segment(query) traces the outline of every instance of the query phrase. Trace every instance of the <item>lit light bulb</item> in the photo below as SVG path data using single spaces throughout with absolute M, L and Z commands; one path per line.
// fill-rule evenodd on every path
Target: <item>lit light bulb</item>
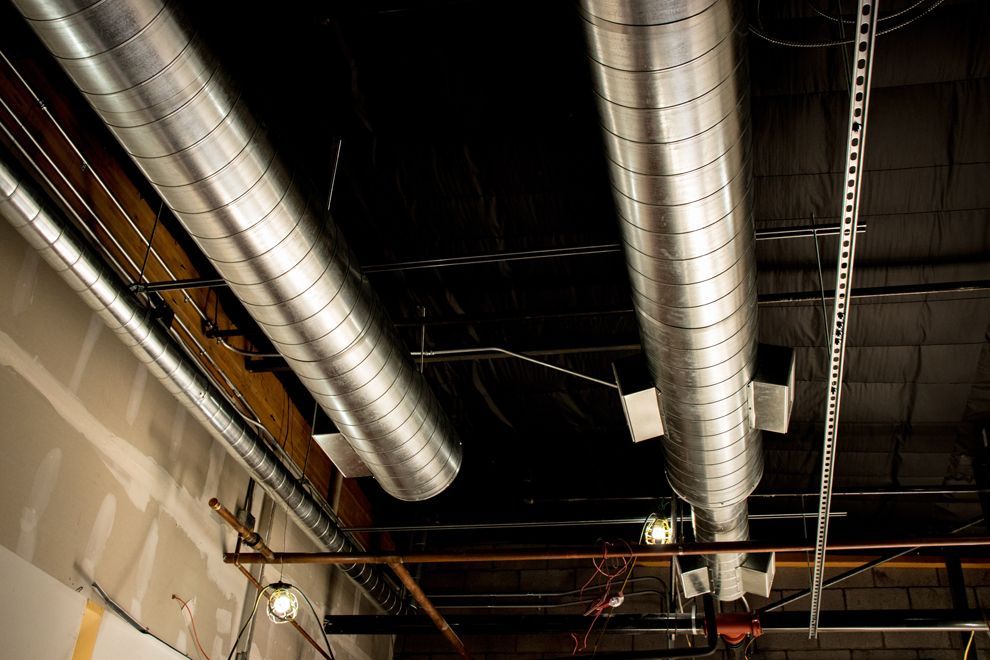
M 669 519 L 659 517 L 655 514 L 651 514 L 647 519 L 644 525 L 642 535 L 642 542 L 648 545 L 669 544 L 672 540 L 672 527 Z
M 275 623 L 285 623 L 294 620 L 299 608 L 298 600 L 288 584 L 277 588 L 270 594 L 267 610 L 269 618 Z

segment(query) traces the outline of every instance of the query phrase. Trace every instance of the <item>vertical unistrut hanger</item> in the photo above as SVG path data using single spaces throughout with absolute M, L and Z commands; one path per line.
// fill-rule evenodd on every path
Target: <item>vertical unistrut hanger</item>
M 822 458 L 821 482 L 810 613 L 809 638 L 817 638 L 831 495 L 834 471 L 834 458 L 839 416 L 846 337 L 849 322 L 850 296 L 860 203 L 871 73 L 876 31 L 878 0 L 859 0 L 855 32 L 853 38 L 855 63 L 850 98 L 847 139 L 843 173 L 841 227 L 837 262 L 835 293 L 831 324 L 828 383 Z

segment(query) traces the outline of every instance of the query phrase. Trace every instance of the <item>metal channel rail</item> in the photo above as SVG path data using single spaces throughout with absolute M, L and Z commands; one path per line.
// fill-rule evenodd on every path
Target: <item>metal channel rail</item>
M 861 195 L 861 186 L 872 66 L 878 10 L 878 0 L 858 0 L 854 43 L 854 65 L 849 107 L 848 130 L 843 173 L 841 231 L 836 268 L 836 281 L 831 326 L 828 384 L 822 458 L 821 482 L 810 609 L 809 638 L 817 638 L 824 576 L 826 546 L 833 479 L 846 339 L 851 308 L 849 304 Z

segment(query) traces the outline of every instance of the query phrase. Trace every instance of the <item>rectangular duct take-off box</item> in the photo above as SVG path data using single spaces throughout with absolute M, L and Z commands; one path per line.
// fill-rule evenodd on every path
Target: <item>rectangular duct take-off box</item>
M 708 566 L 702 557 L 691 555 L 687 556 L 677 556 L 673 557 L 675 572 L 679 579 L 682 592 L 685 598 L 691 598 L 711 592 L 711 586 Z
M 665 432 L 662 417 L 662 406 L 659 395 L 648 369 L 645 357 L 641 354 L 613 361 L 613 369 L 618 387 L 623 410 L 633 441 L 638 442 L 662 436 Z
M 746 592 L 769 598 L 775 573 L 775 553 L 750 553 L 740 568 L 740 575 L 743 588 Z
M 330 459 L 344 478 L 351 478 L 371 476 L 370 470 L 341 433 L 327 433 L 325 434 L 314 434 L 313 438 L 319 446 Z
M 752 419 L 754 427 L 761 430 L 783 434 L 787 432 L 793 406 L 795 385 L 795 354 L 793 348 L 760 344 L 758 350 L 756 375 L 749 385 L 749 393 Z

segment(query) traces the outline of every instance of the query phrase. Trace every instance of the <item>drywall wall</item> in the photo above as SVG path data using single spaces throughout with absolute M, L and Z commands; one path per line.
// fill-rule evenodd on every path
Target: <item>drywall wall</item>
M 0 222 L 0 545 L 82 596 L 99 602 L 90 585 L 95 581 L 144 626 L 190 656 L 199 657 L 173 593 L 189 601 L 203 647 L 211 657 L 226 657 L 240 624 L 245 598 L 255 599 L 238 570 L 222 563 L 221 552 L 233 546 L 233 535 L 209 511 L 205 502 L 215 495 L 231 508 L 242 501 L 249 480 L 243 470 L 147 371 L 67 286 L 7 224 Z M 347 613 L 372 611 L 374 606 L 345 579 L 334 580 L 327 568 L 315 568 L 286 573 L 285 578 L 305 588 L 321 616 L 326 605 L 342 606 Z M 274 627 L 261 613 L 252 644 L 252 658 L 310 658 L 316 654 L 290 626 Z M 277 510 L 270 519 L 272 547 L 299 550 L 314 550 L 307 538 Z M 385 658 L 391 655 L 390 639 L 341 640 L 337 658 Z M 314 635 L 319 635 L 311 613 L 301 618 Z

